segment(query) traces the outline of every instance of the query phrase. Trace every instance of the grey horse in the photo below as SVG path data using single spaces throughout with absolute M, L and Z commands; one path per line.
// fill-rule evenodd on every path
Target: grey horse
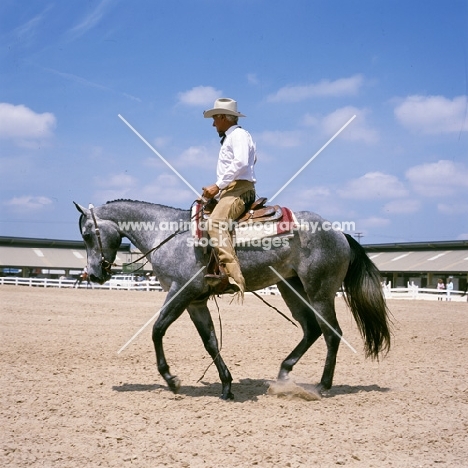
M 382 292 L 379 272 L 360 244 L 350 236 L 339 231 L 322 229 L 312 230 L 297 229 L 289 240 L 269 248 L 246 246 L 236 248 L 248 290 L 254 291 L 276 284 L 293 317 L 302 326 L 303 338 L 281 364 L 277 380 L 284 382 L 295 365 L 317 339 L 323 334 L 328 349 L 318 391 L 322 392 L 331 388 L 342 333 L 336 317 L 334 301 L 337 293 L 343 286 L 345 297 L 364 341 L 366 356 L 377 359 L 389 351 L 391 337 L 389 313 Z M 153 326 L 152 334 L 158 370 L 172 391 L 177 394 L 181 384 L 178 377 L 171 374 L 164 353 L 163 338 L 169 326 L 187 310 L 208 352 L 216 365 L 222 385 L 221 399 L 233 399 L 231 388 L 232 376 L 219 352 L 218 342 L 207 302 L 212 293 L 204 278 L 204 268 L 208 262 L 208 255 L 202 248 L 193 246 L 191 231 L 177 229 L 190 223 L 190 211 L 144 202 L 128 200 L 116 200 L 92 209 L 75 204 L 80 213 L 79 227 L 86 246 L 88 272 L 92 281 L 102 284 L 111 277 L 111 268 L 123 237 L 127 238 L 146 255 L 162 287 L 167 293 L 161 312 Z M 312 212 L 295 212 L 296 218 L 307 225 L 321 226 L 325 220 Z

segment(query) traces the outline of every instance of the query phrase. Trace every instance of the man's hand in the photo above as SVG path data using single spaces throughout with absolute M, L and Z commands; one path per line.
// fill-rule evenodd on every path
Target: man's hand
M 203 192 L 203 197 L 210 199 L 217 195 L 218 194 L 220 190 L 216 184 L 214 184 L 207 187 L 204 187 L 202 188 Z

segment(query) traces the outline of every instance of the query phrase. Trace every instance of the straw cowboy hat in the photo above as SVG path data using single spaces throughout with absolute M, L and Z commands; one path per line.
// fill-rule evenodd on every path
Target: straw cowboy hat
M 229 98 L 220 98 L 215 101 L 213 109 L 208 110 L 204 112 L 204 117 L 207 118 L 213 117 L 215 115 L 224 114 L 233 115 L 239 117 L 247 117 L 237 111 L 237 101 Z

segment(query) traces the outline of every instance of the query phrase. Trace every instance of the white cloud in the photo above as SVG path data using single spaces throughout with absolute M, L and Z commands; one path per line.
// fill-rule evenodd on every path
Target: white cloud
M 117 91 L 109 87 L 100 84 L 70 73 L 65 73 L 54 69 L 48 68 L 42 68 L 46 71 L 57 75 L 68 80 L 81 85 L 98 89 L 107 92 L 114 93 L 120 95 L 137 102 L 141 102 L 141 99 L 128 93 Z
M 93 196 L 96 200 L 96 202 L 102 203 L 111 200 L 119 199 L 128 197 L 134 187 L 137 186 L 137 179 L 125 173 L 118 174 L 114 174 L 107 177 L 95 177 L 94 179 L 95 185 L 100 188 L 95 192 Z
M 179 93 L 178 96 L 180 103 L 191 106 L 213 105 L 214 101 L 222 95 L 222 91 L 216 89 L 212 87 L 203 86 L 195 87 L 188 91 Z
M 301 142 L 301 136 L 300 132 L 296 131 L 265 131 L 255 136 L 258 143 L 260 141 L 263 145 L 279 147 L 295 147 L 300 146 Z
M 362 229 L 367 229 L 379 227 L 384 227 L 389 225 L 390 224 L 390 220 L 386 218 L 382 218 L 373 216 L 375 217 L 373 217 L 365 218 L 358 221 L 357 224 L 359 227 L 359 229 L 364 228 Z
M 310 126 L 319 127 L 322 132 L 328 136 L 332 136 L 355 115 L 357 116 L 340 135 L 339 138 L 349 141 L 361 141 L 368 144 L 376 143 L 379 138 L 378 132 L 370 127 L 366 120 L 366 116 L 371 112 L 367 109 L 361 109 L 351 106 L 347 106 L 338 109 L 323 117 L 306 114 L 303 120 L 303 125 Z
M 160 174 L 153 183 L 145 185 L 139 192 L 139 199 L 161 204 L 166 204 L 170 206 L 184 204 L 188 206 L 195 198 L 194 193 L 186 187 L 186 186 L 177 176 L 170 174 Z
M 14 33 L 16 36 L 23 44 L 28 45 L 32 44 L 36 35 L 38 28 L 43 24 L 48 13 L 52 9 L 52 5 L 48 5 L 41 13 L 31 18 L 31 19 L 17 27 L 14 31 Z
M 94 192 L 93 197 L 93 203 L 98 204 L 103 204 L 109 201 L 121 199 L 130 198 L 130 190 L 122 188 L 116 188 L 114 189 L 110 189 L 98 190 Z
M 391 224 L 390 219 L 386 218 L 381 218 L 377 216 L 370 216 L 367 218 L 363 218 L 357 220 L 355 225 L 356 231 L 353 235 L 358 240 L 358 233 L 362 237 L 373 236 L 375 231 L 380 229 L 385 228 Z
M 290 199 L 289 204 L 295 211 L 302 210 L 310 211 L 313 207 L 314 211 L 322 215 L 330 213 L 326 208 L 329 208 L 330 202 L 336 200 L 336 197 L 333 197 L 330 188 L 323 186 L 318 186 L 299 190 L 292 189 L 287 197 Z
M 351 233 L 355 239 L 362 243 L 366 243 L 365 241 L 367 237 L 375 237 L 375 233 L 385 229 L 392 224 L 390 219 L 376 216 L 370 216 L 366 218 L 361 218 L 355 221 L 355 232 Z M 362 237 L 365 240 L 361 240 Z
M 167 167 L 162 160 L 157 157 L 147 157 L 143 162 L 144 166 L 149 167 L 156 168 Z
M 391 224 L 391 220 L 387 218 L 384 218 L 376 216 L 370 216 L 370 217 L 358 219 L 355 223 L 355 231 L 353 235 L 359 242 L 364 243 L 367 237 L 375 237 L 375 233 L 381 231 L 386 231 Z M 365 240 L 361 240 L 362 236 Z
M 104 152 L 104 147 L 99 145 L 93 145 L 90 147 L 89 154 L 90 159 L 97 160 L 99 160 L 104 157 L 105 151 Z
M 126 189 L 135 186 L 137 183 L 137 179 L 129 174 L 123 173 L 115 174 L 104 177 L 95 177 L 95 183 L 99 186 L 104 187 L 117 188 L 121 188 Z
M 467 196 L 468 184 L 468 167 L 462 163 L 458 163 L 448 160 L 440 160 L 435 163 L 429 163 L 415 166 L 407 170 L 405 175 L 411 184 L 415 192 L 426 197 L 442 197 L 453 196 L 459 192 L 464 192 Z
M 360 199 L 373 199 L 406 197 L 408 193 L 402 182 L 399 181 L 397 177 L 379 172 L 370 172 L 359 178 L 349 181 L 343 188 L 338 190 L 338 194 L 343 198 Z
M 204 146 L 192 146 L 183 151 L 177 158 L 165 158 L 172 166 L 178 168 L 183 175 L 185 174 L 184 168 L 190 167 L 204 168 L 208 168 L 212 170 L 217 167 L 216 166 L 219 148 L 219 144 L 210 151 Z M 147 157 L 144 161 L 144 166 L 166 170 L 168 166 L 158 157 Z M 191 174 L 187 174 L 188 177 Z
M 178 159 L 176 163 L 178 167 L 202 167 L 214 169 L 216 167 L 217 161 L 218 153 L 214 151 L 210 153 L 204 146 L 191 146 L 182 153 Z
M 301 123 L 303 126 L 310 127 L 314 127 L 319 125 L 321 121 L 319 117 L 315 115 L 309 114 L 311 113 L 306 113 L 302 118 Z
M 88 31 L 97 26 L 102 19 L 105 13 L 107 8 L 112 2 L 112 0 L 101 0 L 93 10 L 78 24 L 71 29 L 70 32 L 73 37 L 76 38 L 84 34 Z
M 307 85 L 295 86 L 288 86 L 281 88 L 275 93 L 268 96 L 267 100 L 270 102 L 298 102 L 307 99 L 317 97 L 328 97 L 349 96 L 356 95 L 364 83 L 364 79 L 362 75 L 358 74 L 347 78 L 342 78 L 334 81 L 326 80 L 322 80 L 317 83 Z
M 300 195 L 300 198 L 304 198 L 312 200 L 319 199 L 323 199 L 328 197 L 333 194 L 332 193 L 330 188 L 325 186 L 318 186 L 308 189 L 304 190 Z
M 95 178 L 96 184 L 101 187 L 93 193 L 93 199 L 96 204 L 112 200 L 126 198 L 146 201 L 154 203 L 165 204 L 170 206 L 179 205 L 188 207 L 195 197 L 194 193 L 175 175 L 168 173 L 162 173 L 149 184 L 143 185 L 135 178 L 126 174 L 116 174 L 107 179 L 99 178 Z
M 35 211 L 43 209 L 44 207 L 53 203 L 53 202 L 50 198 L 43 196 L 32 196 L 24 195 L 26 196 L 15 197 L 10 200 L 4 202 L 4 205 L 18 211 Z
M 169 136 L 165 137 L 164 136 L 162 137 L 157 137 L 153 140 L 155 149 L 166 147 L 171 143 L 172 139 L 173 138 Z
M 437 205 L 437 209 L 440 213 L 450 215 L 462 215 L 466 218 L 468 214 L 468 203 L 458 202 L 453 204 L 442 203 L 438 203 Z
M 396 118 L 403 126 L 412 131 L 425 134 L 438 134 L 464 131 L 468 131 L 467 96 L 458 96 L 451 100 L 441 96 L 426 96 L 414 95 L 409 96 L 394 109 L 394 113 Z
M 309 188 L 300 190 L 288 189 L 289 195 L 284 199 L 293 210 L 298 211 L 304 210 L 307 211 L 312 211 L 330 220 L 337 220 L 336 216 L 346 216 L 346 219 L 354 215 L 353 212 L 343 205 L 342 200 L 337 197 L 335 191 L 332 187 L 322 186 L 316 186 Z
M 249 84 L 255 85 L 259 84 L 259 81 L 256 74 L 252 73 L 248 73 L 250 74 L 247 74 L 247 80 Z
M 420 208 L 421 204 L 419 200 L 413 199 L 400 199 L 394 200 L 389 202 L 384 205 L 383 210 L 385 212 L 393 214 L 409 214 L 417 212 Z
M 3 139 L 11 140 L 18 144 L 25 144 L 35 141 L 49 139 L 52 135 L 56 125 L 56 119 L 54 115 L 48 112 L 39 114 L 23 105 L 15 105 L 7 103 L 0 103 L 0 138 Z

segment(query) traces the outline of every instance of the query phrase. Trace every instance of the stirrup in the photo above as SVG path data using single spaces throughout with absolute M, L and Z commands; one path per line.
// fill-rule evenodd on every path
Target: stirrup
M 225 274 L 206 274 L 204 277 L 206 282 L 211 289 L 214 294 L 226 294 L 224 293 L 233 294 L 239 292 L 240 288 L 236 284 L 232 284 L 229 280 L 229 276 Z
M 214 286 L 224 282 L 229 282 L 229 277 L 225 274 L 208 274 L 204 275 L 205 280 L 206 278 L 207 283 Z

